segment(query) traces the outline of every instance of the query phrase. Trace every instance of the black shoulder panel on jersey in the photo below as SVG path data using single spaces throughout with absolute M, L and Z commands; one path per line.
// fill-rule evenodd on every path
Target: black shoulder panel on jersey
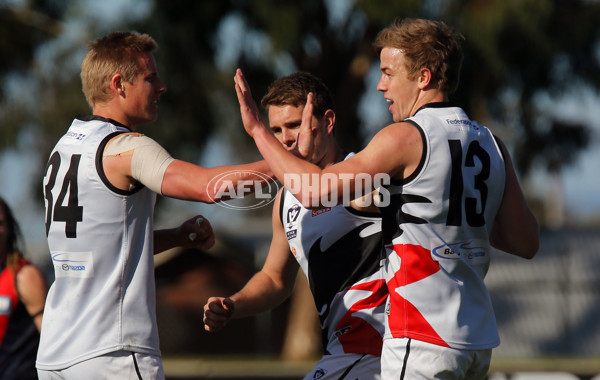
M 284 187 L 282 187 L 281 198 L 280 196 L 279 213 L 280 220 L 282 224 L 283 226 L 284 224 L 283 218 L 284 208 L 284 201 L 287 193 L 287 189 Z
M 96 153 L 95 164 L 97 172 L 99 176 L 102 181 L 109 189 L 117 194 L 122 195 L 130 195 L 134 194 L 139 191 L 144 187 L 141 183 L 137 182 L 133 190 L 123 190 L 116 187 L 108 180 L 104 171 L 102 162 L 104 149 L 109 141 L 116 136 L 126 132 L 121 132 L 117 131 L 110 134 L 105 137 L 100 143 Z
M 392 178 L 391 180 L 391 184 L 399 186 L 403 184 L 408 183 L 416 178 L 420 173 L 423 169 L 428 152 L 429 146 L 428 148 L 427 140 L 425 137 L 425 133 L 422 127 L 417 123 L 413 120 L 407 119 L 403 121 L 410 123 L 419 131 L 421 136 L 423 149 L 420 161 L 418 165 L 410 176 L 401 180 L 396 179 Z

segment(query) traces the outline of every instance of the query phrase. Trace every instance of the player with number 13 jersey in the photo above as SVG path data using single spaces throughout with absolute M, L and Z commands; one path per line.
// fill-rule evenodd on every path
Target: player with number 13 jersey
M 502 201 L 505 177 L 505 163 L 500 149 L 493 135 L 488 129 L 469 119 L 461 108 L 443 102 L 427 104 L 405 121 L 412 123 L 422 134 L 423 152 L 420 164 L 411 176 L 401 181 L 393 180 L 388 189 L 393 207 L 382 208 L 383 217 L 396 222 L 384 224 L 383 237 L 387 251 L 388 261 L 384 270 L 390 293 L 387 309 L 388 319 L 386 337 L 406 337 L 452 348 L 467 349 L 483 349 L 497 346 L 499 341 L 493 309 L 484 281 L 490 262 L 490 245 L 488 237 L 496 214 Z M 455 310 L 451 319 L 447 312 L 448 308 Z

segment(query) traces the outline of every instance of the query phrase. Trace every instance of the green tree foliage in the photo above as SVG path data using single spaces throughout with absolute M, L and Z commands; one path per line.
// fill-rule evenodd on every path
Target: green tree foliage
M 0 149 L 5 148 L 13 144 L 17 136 L 19 128 L 23 125 L 31 122 L 30 115 L 26 106 L 15 104 L 14 94 L 7 92 L 7 82 L 10 77 L 18 78 L 30 75 L 34 65 L 34 54 L 37 47 L 49 40 L 57 37 L 62 28 L 62 23 L 58 21 L 63 10 L 56 2 L 39 0 L 31 1 L 29 7 L 17 8 L 0 4 L 0 125 L 2 125 L 2 139 L 0 139 Z
M 371 46 L 377 32 L 398 17 L 426 17 L 444 20 L 465 35 L 465 58 L 460 89 L 452 98 L 474 118 L 490 126 L 514 148 L 516 161 L 523 174 L 539 163 L 552 172 L 576 160 L 589 141 L 590 129 L 576 120 L 567 120 L 538 106 L 540 95 L 558 99 L 576 86 L 598 90 L 600 75 L 598 51 L 600 3 L 586 0 L 478 0 L 377 2 L 368 0 L 253 0 L 186 0 L 174 1 L 156 0 L 147 19 L 123 27 L 150 33 L 161 45 L 157 55 L 160 74 L 169 89 L 161 99 L 159 121 L 143 130 L 162 143 L 177 157 L 195 161 L 213 131 L 224 132 L 243 161 L 258 158 L 256 150 L 241 128 L 232 78 L 236 67 L 242 67 L 250 80 L 255 99 L 259 100 L 272 79 L 295 70 L 307 70 L 321 77 L 333 91 L 337 105 L 338 137 L 344 149 L 356 150 L 366 145 L 361 136 L 361 118 L 358 112 L 360 99 L 365 90 L 365 74 L 379 61 Z M 80 90 L 78 71 L 61 70 L 55 76 L 39 72 L 40 66 L 32 65 L 33 53 L 57 35 L 66 16 L 77 18 L 77 2 L 39 1 L 30 6 L 30 13 L 15 14 L 10 7 L 0 7 L 0 81 L 17 72 L 38 82 L 30 99 L 34 106 L 10 104 L 8 97 L 0 90 L 0 117 L 3 147 L 13 143 L 17 126 L 35 126 L 48 145 L 41 145 L 46 152 L 77 113 L 89 112 Z M 52 56 L 58 66 L 78 58 L 85 44 L 81 41 L 72 41 L 72 48 L 63 48 L 62 54 Z M 226 20 L 236 20 L 241 34 L 220 34 Z M 88 24 L 86 41 L 99 33 L 98 24 Z M 223 64 L 217 57 L 233 45 L 233 56 Z
M 180 118 L 192 117 L 193 122 L 182 122 L 177 125 L 201 125 L 201 136 L 206 136 L 212 126 L 224 122 L 219 117 L 208 126 L 209 115 L 201 104 L 211 104 L 206 99 L 218 92 L 221 100 L 235 101 L 231 86 L 232 66 L 225 72 L 211 61 L 217 51 L 224 47 L 213 44 L 216 30 L 223 17 L 235 13 L 243 20 L 246 32 L 253 31 L 268 37 L 267 56 L 258 62 L 249 54 L 240 54 L 236 64 L 245 70 L 258 101 L 271 80 L 284 73 L 276 71 L 276 59 L 284 54 L 292 60 L 292 69 L 307 70 L 323 78 L 333 91 L 337 104 L 338 137 L 345 149 L 359 150 L 366 142 L 360 138 L 360 118 L 358 114 L 358 104 L 365 89 L 364 77 L 370 65 L 378 63 L 371 44 L 379 30 L 398 17 L 428 17 L 442 20 L 459 29 L 465 36 L 465 60 L 462 75 L 462 85 L 453 98 L 475 118 L 489 125 L 514 148 L 517 164 L 524 174 L 536 164 L 543 165 L 547 170 L 558 171 L 565 165 L 575 162 L 580 152 L 587 146 L 591 131 L 578 121 L 561 119 L 539 107 L 536 101 L 542 93 L 558 99 L 572 85 L 589 86 L 597 90 L 600 81 L 598 49 L 600 3 L 578 0 L 553 1 L 549 0 L 437 1 L 377 2 L 367 0 L 352 2 L 345 15 L 331 14 L 327 5 L 335 2 L 318 0 L 304 1 L 257 0 L 252 1 L 158 1 L 148 26 L 162 38 L 163 69 L 168 71 L 167 82 L 185 84 L 170 92 Z M 248 142 L 237 136 L 231 141 Z M 233 127 L 231 135 L 241 132 Z M 185 106 L 191 100 L 192 106 Z
M 536 101 L 542 93 L 559 100 L 566 93 L 576 88 L 583 90 L 588 86 L 597 92 L 600 83 L 600 58 L 598 51 L 600 32 L 600 2 L 572 0 L 553 1 L 549 0 L 507 1 L 506 0 L 456 2 L 456 17 L 452 17 L 466 36 L 466 58 L 462 73 L 462 87 L 458 97 L 476 117 L 497 126 L 498 132 L 507 134 L 515 148 L 516 163 L 523 173 L 527 173 L 536 163 L 544 166 L 548 171 L 559 172 L 562 167 L 574 163 L 581 151 L 588 146 L 591 134 L 589 127 L 576 120 L 567 120 L 546 109 L 540 108 Z M 508 93 L 514 98 L 509 102 L 505 101 Z

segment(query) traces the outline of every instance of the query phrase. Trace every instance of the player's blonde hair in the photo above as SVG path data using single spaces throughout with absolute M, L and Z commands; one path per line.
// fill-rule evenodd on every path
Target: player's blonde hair
M 141 54 L 151 52 L 157 49 L 158 45 L 154 39 L 148 35 L 132 31 L 126 32 L 115 32 L 91 42 L 88 47 L 88 51 L 82 63 L 81 70 L 82 89 L 88 103 L 92 109 L 97 102 L 101 103 L 110 100 L 111 96 L 108 86 L 112 77 L 117 74 L 121 74 L 124 80 L 132 83 L 140 71 L 139 58 Z
M 449 94 L 455 91 L 458 85 L 460 70 L 463 58 L 461 43 L 464 37 L 442 22 L 423 19 L 397 19 L 389 26 L 381 31 L 375 39 L 374 46 L 378 54 L 384 47 L 402 49 L 406 62 L 409 79 L 414 79 L 421 68 L 428 68 L 432 75 L 432 83 L 445 94 Z

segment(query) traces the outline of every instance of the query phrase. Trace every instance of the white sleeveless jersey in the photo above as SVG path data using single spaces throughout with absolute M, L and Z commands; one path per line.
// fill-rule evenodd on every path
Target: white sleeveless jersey
M 498 346 L 499 340 L 493 308 L 484 280 L 490 261 L 489 235 L 503 197 L 505 178 L 505 163 L 500 149 L 491 132 L 468 118 L 462 109 L 446 103 L 432 103 L 422 108 L 412 117 L 406 120 L 416 126 L 422 134 L 424 149 L 421 162 L 413 175 L 403 181 L 393 181 L 389 188 L 392 203 L 383 209 L 383 238 L 388 258 L 384 270 L 390 296 L 386 310 L 388 321 L 385 338 L 406 337 L 458 349 L 483 349 Z
M 160 356 L 156 323 L 153 254 L 153 212 L 156 194 L 142 186 L 130 191 L 119 190 L 108 182 L 101 166 L 102 152 L 107 141 L 116 134 L 130 132 L 127 128 L 109 120 L 94 116 L 75 119 L 67 132 L 59 141 L 52 152 L 46 169 L 43 186 L 46 206 L 46 229 L 51 257 L 55 272 L 55 280 L 48 292 L 36 367 L 46 370 L 58 370 L 103 354 L 119 350 L 127 350 Z
M 320 210 L 310 210 L 303 207 L 299 201 L 284 188 L 280 205 L 280 215 L 291 251 L 308 280 L 321 323 L 323 348 L 326 354 L 360 353 L 381 356 L 381 351 L 385 319 L 384 310 L 387 291 L 381 271 L 381 266 L 383 255 L 381 240 L 381 218 L 379 214 L 361 212 L 342 205 Z

